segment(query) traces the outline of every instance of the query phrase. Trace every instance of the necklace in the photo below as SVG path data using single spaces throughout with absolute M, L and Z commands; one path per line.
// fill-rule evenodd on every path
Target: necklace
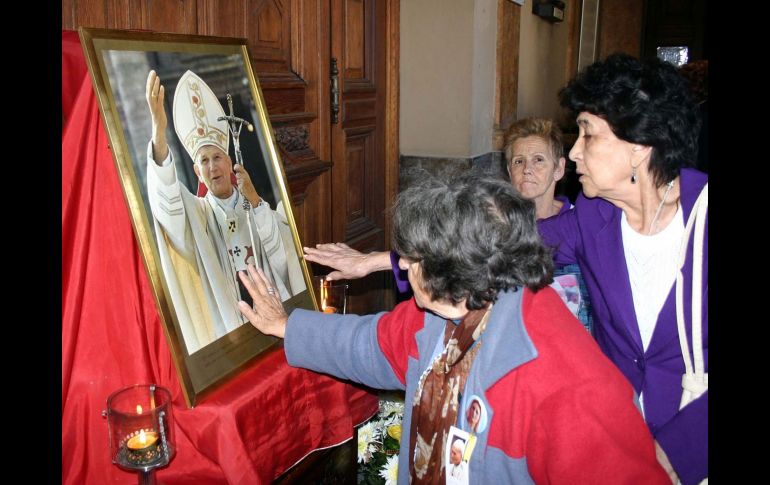
M 647 235 L 651 235 L 659 217 L 662 209 L 666 201 L 668 195 L 670 191 L 674 184 L 674 180 L 672 180 L 667 184 L 667 188 L 665 192 L 662 200 L 659 205 L 657 209 L 649 230 Z

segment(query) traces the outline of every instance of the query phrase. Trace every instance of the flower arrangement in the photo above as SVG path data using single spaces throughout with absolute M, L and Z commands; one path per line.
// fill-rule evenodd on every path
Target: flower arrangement
M 379 411 L 373 418 L 358 429 L 358 483 L 372 485 L 376 484 L 395 485 L 397 481 L 399 445 L 402 432 L 402 422 L 404 410 L 403 395 L 381 395 Z

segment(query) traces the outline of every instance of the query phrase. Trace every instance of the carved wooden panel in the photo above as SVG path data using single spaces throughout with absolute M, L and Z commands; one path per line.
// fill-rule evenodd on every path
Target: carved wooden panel
M 248 26 L 247 36 L 249 40 L 249 48 L 255 61 L 255 68 L 259 73 L 274 72 L 289 72 L 291 61 L 291 1 L 263 0 L 256 2 L 251 2 L 247 12 Z
M 291 68 L 292 2 L 288 0 L 199 0 L 203 14 L 199 17 L 201 33 L 220 36 L 246 38 L 251 57 L 256 71 L 260 73 L 289 73 Z
M 348 141 L 346 149 L 347 167 L 347 185 L 349 188 L 346 199 L 346 216 L 348 228 L 359 219 L 363 218 L 365 214 L 363 189 L 366 185 L 366 167 L 365 163 L 367 158 L 371 158 L 371 143 L 367 143 L 368 137 L 365 133 L 364 135 L 353 137 L 348 137 Z M 349 239 L 358 235 L 348 233 L 347 238 Z
M 304 114 L 306 101 L 305 97 L 304 86 L 300 85 L 289 85 L 272 82 L 264 75 L 259 75 L 260 83 L 262 86 L 265 102 L 272 120 L 275 122 L 274 115 L 293 113 L 300 115 Z
M 344 61 L 341 73 L 346 81 L 347 90 L 368 89 L 374 89 L 374 57 L 375 37 L 374 26 L 375 18 L 373 12 L 376 2 L 372 0 L 345 0 L 343 13 L 344 17 L 343 23 L 344 27 L 342 35 L 344 36 L 342 43 Z
M 299 51 L 299 47 L 291 44 L 293 36 L 292 32 L 291 11 L 292 2 L 275 0 L 229 0 L 224 2 L 215 0 L 199 0 L 200 7 L 199 26 L 201 34 L 218 36 L 246 38 L 252 64 L 260 80 L 268 111 L 271 115 L 293 113 L 305 113 L 315 111 L 306 109 L 305 102 L 305 87 L 307 83 L 292 70 L 292 51 Z M 295 28 L 300 28 L 297 22 Z
M 371 233 L 382 233 L 384 202 L 382 198 L 382 182 L 384 165 L 376 157 L 376 149 L 378 142 L 375 129 L 352 129 L 347 131 L 345 167 L 344 181 L 341 181 L 347 189 L 344 199 L 345 203 L 345 240 L 355 240 Z
M 345 35 L 345 50 L 347 57 L 347 62 L 345 76 L 350 79 L 357 78 L 363 78 L 365 56 L 364 51 L 365 47 L 364 38 L 365 35 L 364 30 L 365 25 L 364 4 L 363 0 L 348 0 L 345 5 L 347 10 L 346 14 Z
M 376 92 L 371 92 L 368 96 L 361 98 L 354 98 L 343 102 L 343 125 L 347 128 L 364 125 L 373 127 L 377 118 L 376 105 Z
M 274 130 L 276 141 L 282 148 L 288 152 L 295 152 L 309 149 L 308 141 L 309 137 L 308 127 L 304 125 L 298 125 L 296 126 L 284 126 L 278 127 Z
M 246 20 L 247 0 L 229 0 L 225 1 L 205 0 L 198 0 L 198 7 L 199 11 L 198 20 L 198 29 L 201 35 L 209 35 L 225 37 L 234 37 L 241 38 L 246 37 Z

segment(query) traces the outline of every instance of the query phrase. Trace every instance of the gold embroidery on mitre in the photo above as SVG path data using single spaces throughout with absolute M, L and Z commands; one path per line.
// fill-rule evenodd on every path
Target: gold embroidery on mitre
M 188 152 L 192 157 L 197 151 L 202 145 L 212 144 L 224 149 L 227 143 L 227 135 L 216 127 L 209 125 L 206 108 L 203 102 L 203 95 L 199 83 L 194 79 L 187 79 L 187 85 L 189 90 L 187 100 L 190 106 L 190 111 L 193 116 L 194 128 L 187 136 L 183 142 Z
M 185 150 L 194 162 L 197 152 L 203 145 L 213 145 L 228 153 L 229 141 L 229 130 L 227 121 L 223 119 L 225 113 L 218 98 L 207 84 L 193 72 L 188 70 L 182 76 L 177 84 L 173 100 L 173 113 L 174 129 Z

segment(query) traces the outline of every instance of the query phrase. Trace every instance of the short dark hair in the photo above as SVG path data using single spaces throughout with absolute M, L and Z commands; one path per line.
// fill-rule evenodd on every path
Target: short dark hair
M 613 54 L 602 61 L 598 61 L 584 69 L 559 92 L 561 105 L 571 111 L 574 116 L 582 112 L 587 112 L 605 119 L 616 136 L 625 141 L 653 147 L 650 166 L 656 185 L 660 186 L 674 179 L 682 167 L 694 165 L 697 155 L 697 143 L 700 126 L 700 119 L 687 82 L 678 72 L 674 65 L 654 58 L 642 62 L 626 54 Z
M 443 299 L 456 304 L 465 298 L 467 308 L 471 310 L 483 308 L 489 302 L 495 301 L 500 291 L 519 286 L 525 286 L 535 291 L 552 282 L 553 265 L 550 252 L 542 243 L 536 227 L 534 203 L 519 196 L 510 183 L 497 178 L 471 173 L 452 179 L 429 177 L 404 191 L 398 197 L 394 209 L 393 248 L 408 260 L 421 263 L 425 288 L 433 300 Z

